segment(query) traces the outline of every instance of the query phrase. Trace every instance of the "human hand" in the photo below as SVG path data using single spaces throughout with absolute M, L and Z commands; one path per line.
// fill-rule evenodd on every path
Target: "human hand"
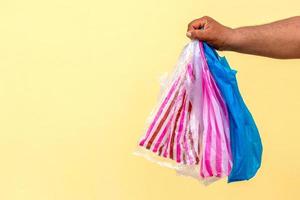
M 230 45 L 229 45 L 233 37 L 234 30 L 221 24 L 215 20 L 210 17 L 206 16 L 204 16 L 189 23 L 186 35 L 191 39 L 195 39 L 207 42 L 209 44 L 218 50 L 228 50 L 230 49 Z

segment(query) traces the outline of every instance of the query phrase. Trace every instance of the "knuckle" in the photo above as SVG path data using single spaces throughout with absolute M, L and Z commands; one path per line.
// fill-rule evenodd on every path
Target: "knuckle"
M 212 20 L 212 18 L 208 16 L 203 16 L 202 19 L 206 21 L 207 22 L 213 21 Z

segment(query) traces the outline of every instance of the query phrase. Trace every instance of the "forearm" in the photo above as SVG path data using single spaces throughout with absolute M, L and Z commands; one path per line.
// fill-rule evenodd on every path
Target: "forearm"
M 267 24 L 256 26 L 252 26 L 244 27 L 233 29 L 232 33 L 228 41 L 227 48 L 225 49 L 229 50 L 244 53 L 283 59 L 290 58 L 300 58 L 300 16 L 282 20 Z

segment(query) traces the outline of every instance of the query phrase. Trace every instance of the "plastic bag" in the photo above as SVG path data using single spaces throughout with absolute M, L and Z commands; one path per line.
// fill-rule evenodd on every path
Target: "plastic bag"
M 225 99 L 229 113 L 230 125 L 230 136 L 233 159 L 233 168 L 228 178 L 228 182 L 247 180 L 254 176 L 261 165 L 262 151 L 263 149 L 260 136 L 253 118 L 243 100 L 239 91 L 236 76 L 236 70 L 231 69 L 225 57 L 220 57 L 214 49 L 207 44 L 203 43 L 204 50 L 207 63 L 212 74 L 215 79 L 224 99 Z
M 193 41 L 186 45 L 182 52 L 173 72 L 165 82 L 164 87 L 161 93 L 160 100 L 157 106 L 149 117 L 146 132 L 139 141 L 138 148 L 135 152 L 136 155 L 141 155 L 159 164 L 173 168 L 180 174 L 194 177 L 206 183 L 210 183 L 215 180 L 229 175 L 232 167 L 232 161 L 230 140 L 229 117 L 227 110 L 226 104 L 218 88 L 206 62 L 205 56 L 201 42 L 197 41 Z

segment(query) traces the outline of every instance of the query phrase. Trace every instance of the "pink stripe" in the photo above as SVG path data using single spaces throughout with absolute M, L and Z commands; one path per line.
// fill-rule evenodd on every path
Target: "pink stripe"
M 161 146 L 162 146 L 162 150 L 160 154 L 160 156 L 163 156 L 163 153 L 167 147 L 167 142 L 170 136 L 169 136 L 171 132 L 171 131 L 170 127 L 167 131 L 167 137 L 165 141 Z
M 212 117 L 216 119 L 211 119 L 215 122 L 214 123 L 216 134 L 216 154 L 215 152 L 216 156 L 216 168 L 217 176 L 220 176 L 222 173 L 222 159 L 223 153 L 221 148 L 222 146 L 221 139 L 220 141 L 221 136 L 220 131 L 218 125 L 217 119 L 215 118 L 216 116 L 216 114 L 213 108 L 212 111 Z
M 185 122 L 186 108 L 187 103 L 186 99 L 188 98 L 185 98 L 183 103 L 184 105 L 183 110 L 181 114 L 180 122 L 179 127 L 177 138 L 176 137 L 177 143 L 176 141 L 177 147 L 176 145 L 177 149 L 176 154 L 177 162 L 181 163 L 181 147 L 180 140 L 183 130 L 184 120 Z
M 189 148 L 188 148 L 186 136 L 187 136 L 189 130 L 189 126 L 188 125 L 186 132 L 183 137 L 183 141 L 184 151 L 186 156 L 186 160 L 187 164 L 189 164 L 191 159 L 189 152 L 188 153 Z
M 184 164 L 187 164 L 188 157 L 186 149 L 186 136 L 188 132 L 189 128 L 189 121 L 190 111 L 189 107 L 190 105 L 190 101 L 187 100 L 186 103 L 187 109 L 185 118 L 186 118 L 185 124 L 182 135 L 180 141 L 181 139 L 183 143 L 182 144 L 182 152 L 183 160 Z
M 190 103 L 187 97 L 186 97 L 184 105 L 184 109 L 182 114 L 183 114 L 182 126 L 181 126 L 179 135 L 177 135 L 178 141 L 177 139 L 177 143 L 179 146 L 179 151 L 180 152 L 176 153 L 180 155 L 176 157 L 178 158 L 179 156 L 180 160 L 182 156 L 182 161 L 185 165 L 186 163 L 187 157 L 185 149 L 185 135 L 186 135 L 188 131 L 189 121 L 189 103 Z
M 167 148 L 164 148 L 163 155 L 164 157 L 168 157 L 168 153 L 169 145 L 171 139 L 171 135 L 173 131 L 173 125 L 174 127 L 173 123 L 174 117 L 172 117 L 172 120 L 169 134 L 165 143 L 165 147 Z M 175 117 L 175 113 L 174 111 L 174 115 Z
M 207 105 L 207 112 L 208 116 L 205 116 L 202 118 L 207 119 L 207 127 L 204 127 L 204 132 L 206 132 L 206 141 L 204 155 L 204 160 L 205 168 L 209 176 L 213 176 L 213 174 L 211 166 L 211 153 L 212 143 L 211 145 L 212 136 L 211 123 L 209 115 L 210 111 L 209 99 L 206 83 L 204 78 L 202 83 L 203 85 L 203 93 L 204 98 L 203 102 L 205 103 L 206 101 Z
M 190 62 L 188 65 L 188 75 L 190 76 L 191 80 L 194 80 L 195 78 L 192 67 L 192 65 Z
M 169 155 L 167 154 L 168 152 L 169 143 L 171 135 L 172 130 L 171 132 L 170 130 L 170 134 L 168 136 L 166 143 L 165 148 L 163 152 L 163 156 L 166 157 Z
M 212 140 L 211 136 L 212 134 L 211 125 L 209 122 L 207 129 L 207 136 L 205 152 L 205 167 L 209 175 L 209 176 L 213 176 L 213 174 L 211 166 L 211 161 L 210 163 L 211 159 L 210 160 L 211 152 L 211 138 Z

